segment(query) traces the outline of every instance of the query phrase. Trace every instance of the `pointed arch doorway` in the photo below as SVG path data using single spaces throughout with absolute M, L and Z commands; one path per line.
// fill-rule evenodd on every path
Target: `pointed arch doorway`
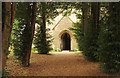
M 71 39 L 70 35 L 66 32 L 62 34 L 61 37 L 61 50 L 71 50 Z

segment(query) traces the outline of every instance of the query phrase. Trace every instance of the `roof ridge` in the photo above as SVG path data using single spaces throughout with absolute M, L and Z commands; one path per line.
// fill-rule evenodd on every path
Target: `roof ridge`
M 60 21 L 61 23 L 61 20 L 66 16 L 64 16 L 56 23 L 58 24 L 54 24 L 56 25 L 51 29 L 54 30 L 55 28 L 59 23 Z M 71 18 L 68 16 L 67 16 L 70 21 L 73 22 Z
M 54 29 L 59 23 L 65 16 L 63 16 L 55 25 L 52 29 L 53 31 Z

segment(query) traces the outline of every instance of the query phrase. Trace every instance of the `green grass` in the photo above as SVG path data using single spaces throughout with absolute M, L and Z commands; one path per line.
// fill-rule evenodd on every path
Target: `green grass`
M 54 50 L 50 50 L 49 53 L 53 53 L 57 51 Z
M 38 51 L 34 48 L 32 48 L 31 53 L 38 53 Z M 49 53 L 57 52 L 55 50 L 50 50 Z
M 38 53 L 38 51 L 34 48 L 32 48 L 31 53 Z
M 38 51 L 34 48 L 32 48 L 31 53 L 38 53 Z M 84 51 L 73 51 L 77 54 L 79 54 L 83 52 Z M 49 53 L 53 53 L 57 51 L 54 50 L 50 50 Z M 9 50 L 12 52 L 13 54 L 13 50 Z
M 84 51 L 73 51 L 77 54 L 79 54 L 83 52 Z

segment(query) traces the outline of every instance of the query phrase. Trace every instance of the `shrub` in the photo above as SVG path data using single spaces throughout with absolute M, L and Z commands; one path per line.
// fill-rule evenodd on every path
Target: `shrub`
M 45 34 L 41 32 L 41 27 L 40 27 L 41 25 L 42 27 L 42 23 L 40 26 L 38 25 L 37 28 L 36 33 L 34 39 L 34 43 L 35 47 L 37 50 L 39 54 L 49 54 L 47 53 L 51 50 L 51 46 L 52 38 L 51 40 L 52 36 L 50 34 L 46 33 Z M 42 37 L 45 35 L 46 35 L 46 38 Z M 44 35 L 43 36 L 43 34 L 44 34 Z

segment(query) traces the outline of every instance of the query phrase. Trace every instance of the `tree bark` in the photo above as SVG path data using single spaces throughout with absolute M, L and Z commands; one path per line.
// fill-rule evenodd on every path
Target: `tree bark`
M 46 8 L 45 10 L 46 6 L 46 3 L 42 3 L 42 21 L 41 30 L 41 34 L 42 38 L 41 36 L 43 42 L 42 42 L 44 46 L 44 49 L 47 49 L 47 45 L 46 34 Z M 45 54 L 49 53 L 45 50 L 42 51 L 45 51 L 41 53 L 43 54 Z
M 91 17 L 92 21 L 91 19 L 92 23 L 92 27 L 91 25 L 92 29 L 93 35 L 94 33 L 95 35 L 98 30 L 99 20 L 99 3 L 97 2 L 93 2 L 95 3 L 91 3 Z
M 29 24 L 30 33 L 31 31 L 30 35 L 31 33 L 30 38 L 30 40 L 28 52 L 26 56 L 26 60 L 25 58 L 26 62 L 25 66 L 30 66 L 30 57 L 31 53 L 32 43 L 34 35 L 35 28 L 36 14 L 37 4 L 38 3 L 34 2 L 32 8 L 32 14 L 31 19 L 29 23 L 31 22 L 30 26 Z
M 83 12 L 82 10 L 83 14 L 83 19 L 84 31 L 84 35 L 88 34 L 87 33 L 88 25 L 88 3 L 82 3 L 82 8 Z
M 109 12 L 109 17 L 108 21 L 109 25 L 113 25 L 114 24 L 115 25 L 120 25 L 120 2 L 114 2 L 116 3 L 111 2 L 110 4 L 109 2 L 109 9 L 107 10 L 109 10 L 108 14 Z M 117 26 L 115 32 L 116 30 L 119 35 L 120 33 L 120 27 L 118 26 Z
M 15 15 L 16 7 L 16 3 L 14 2 L 12 2 L 11 7 L 11 27 L 10 34 L 11 34 L 13 26 L 14 19 Z
M 32 45 L 33 37 L 34 37 L 35 27 L 36 15 L 37 3 L 35 3 L 37 2 L 33 3 L 32 14 L 31 25 L 31 29 L 32 33 L 31 36 L 31 40 L 29 52 L 28 61 L 28 65 L 30 65 L 30 58 Z
M 2 4 L 4 7 L 3 8 L 3 14 L 4 12 L 3 17 L 4 18 L 2 22 L 2 70 L 4 69 L 6 62 L 6 60 L 8 49 L 9 44 L 8 46 L 9 42 L 10 32 L 10 27 L 11 23 L 10 25 L 11 21 L 11 3 L 10 2 L 7 2 Z
M 13 24 L 15 13 L 16 7 L 16 3 L 13 2 L 11 6 L 11 2 L 7 2 L 2 4 L 3 6 L 3 15 L 2 19 L 3 17 L 2 30 L 2 71 L 4 68 L 6 63 L 6 59 L 8 51 L 10 39 L 11 34 L 12 30 Z

